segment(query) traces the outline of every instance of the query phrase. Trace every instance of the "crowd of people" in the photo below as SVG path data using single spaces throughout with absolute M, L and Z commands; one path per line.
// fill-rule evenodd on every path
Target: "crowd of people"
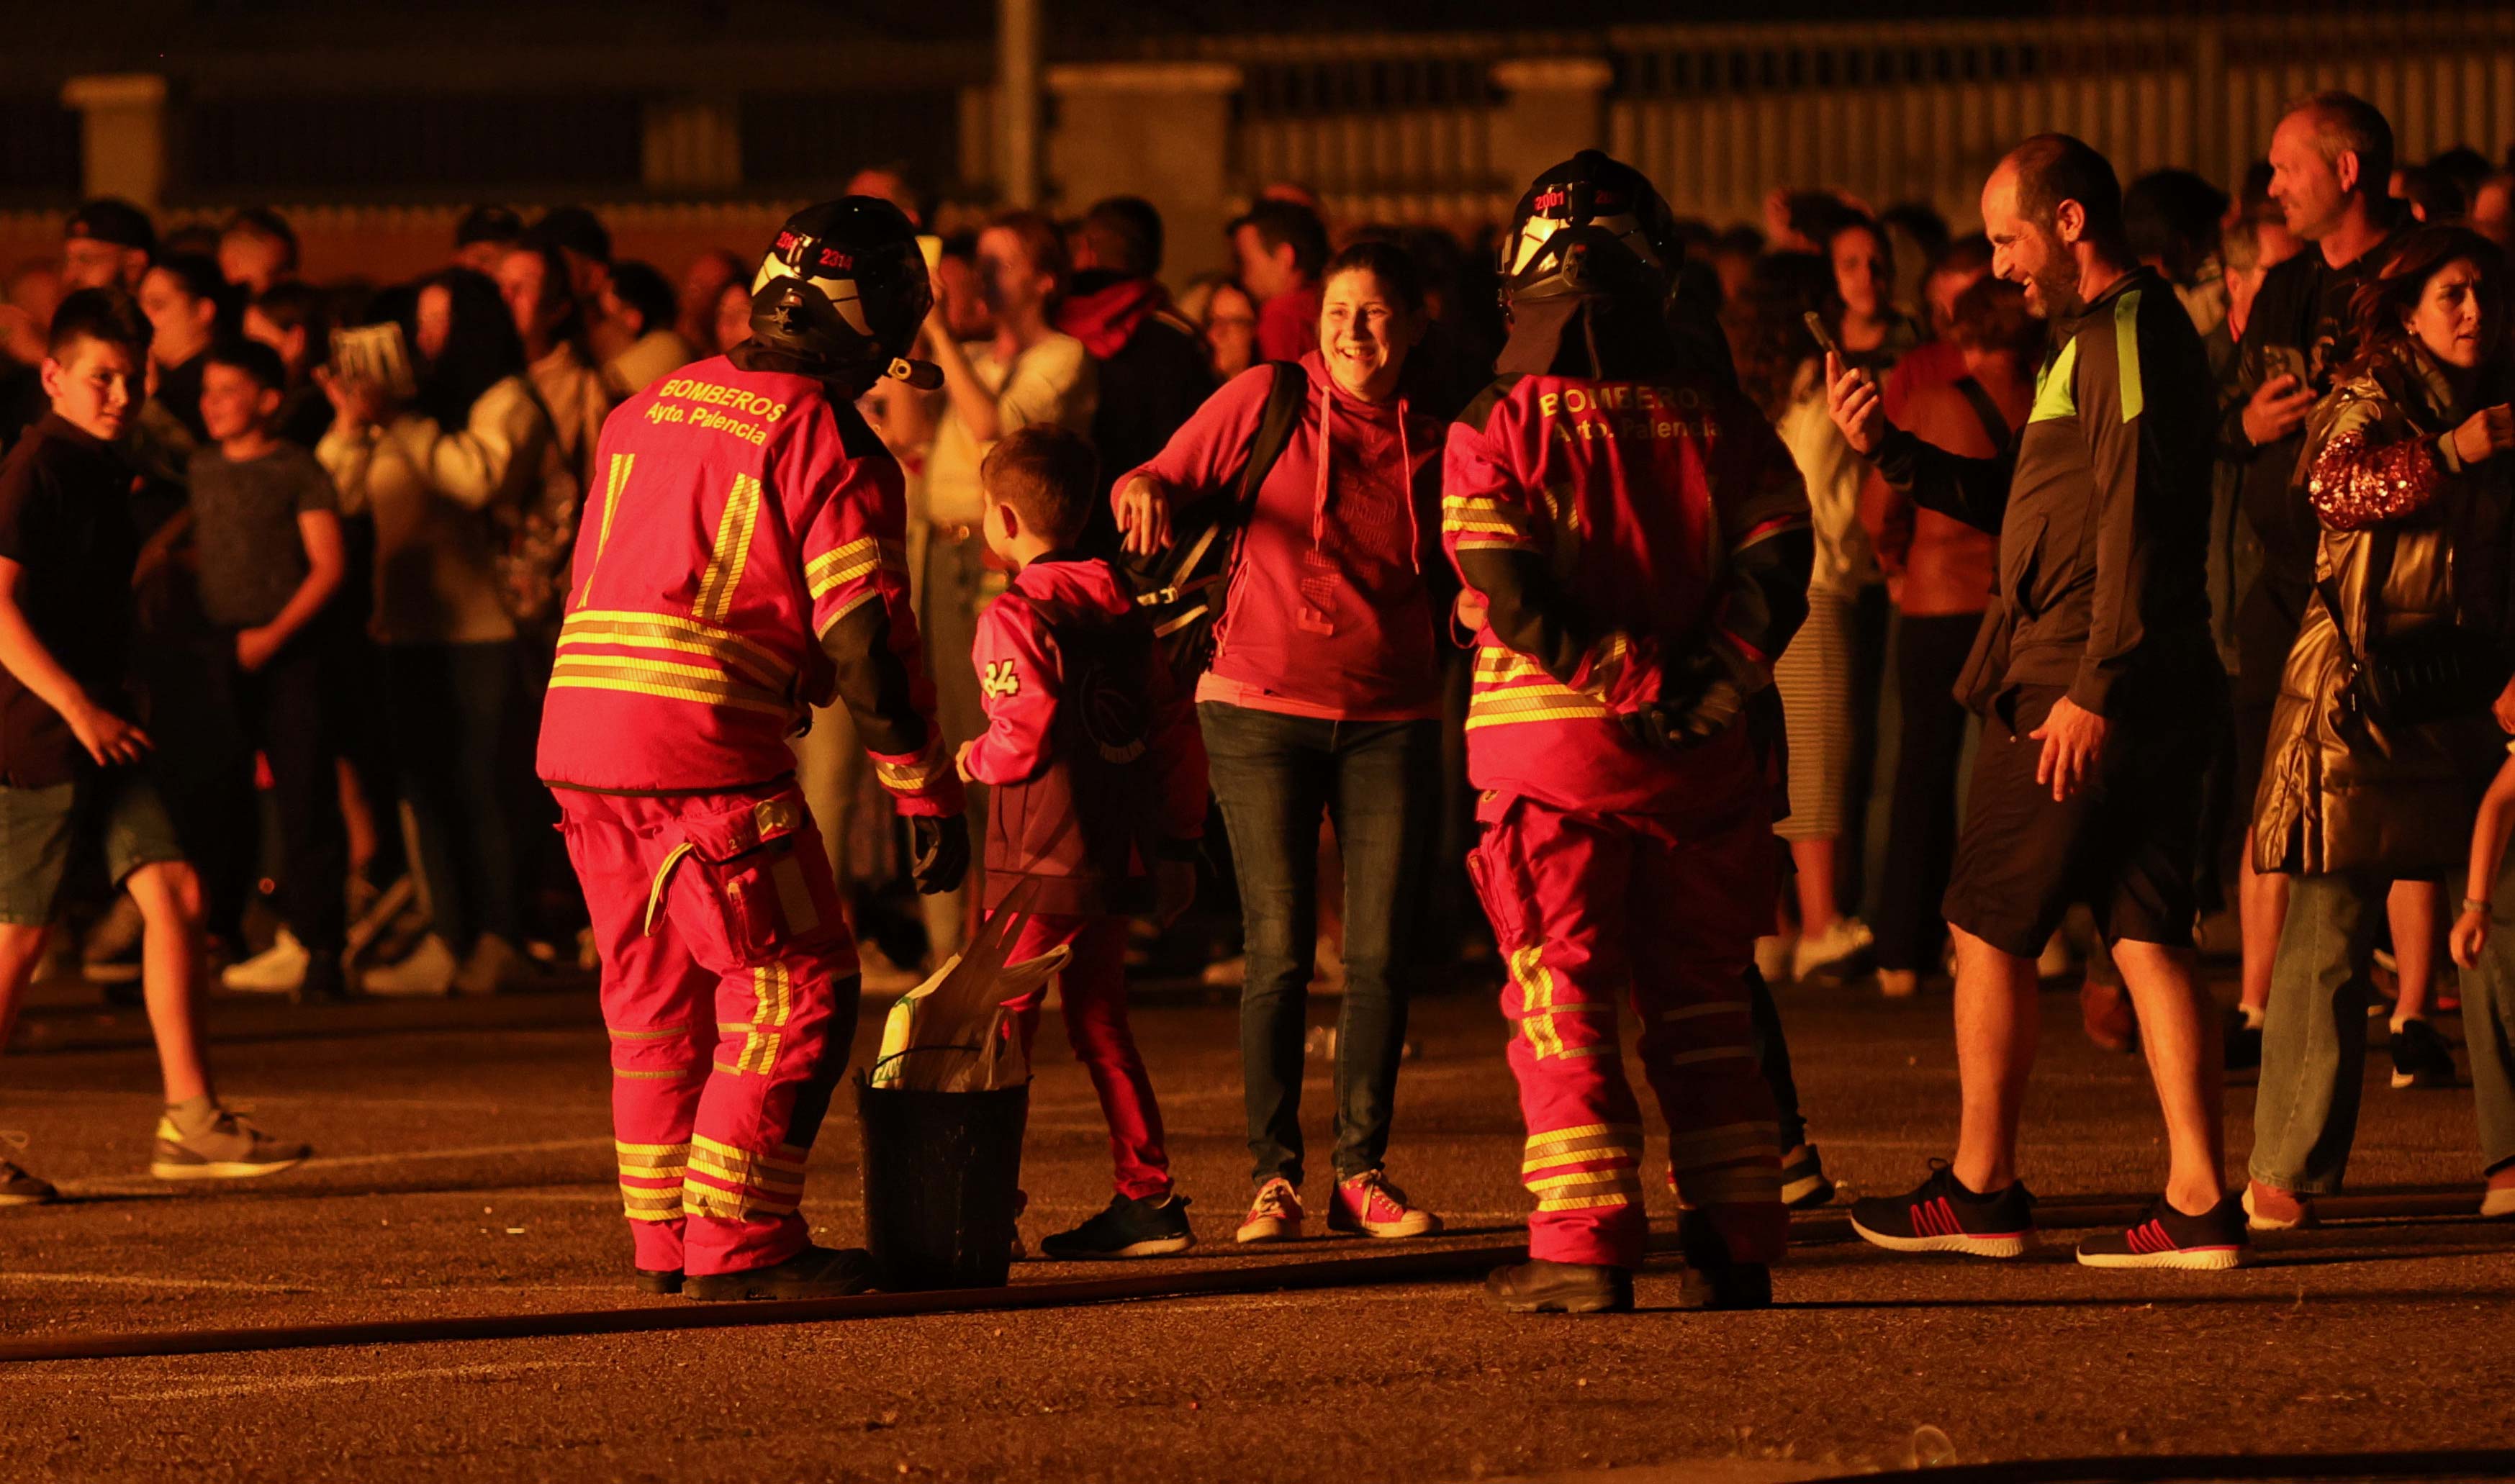
M 1859 1204 L 1860 1234 L 1887 1248 L 2015 1256 L 2033 1233 L 2015 1149 L 2040 985 L 2085 953 L 2087 1034 L 2149 1056 L 2172 1161 L 2152 1217 L 2082 1248 L 2090 1264 L 2233 1265 L 2253 1230 L 2302 1225 L 2344 1175 L 2376 985 L 2399 1088 L 2452 1085 L 2453 1058 L 2432 1022 L 2464 985 L 2491 1215 L 2515 1214 L 2515 943 L 2491 907 L 2515 808 L 2513 652 L 2506 268 L 2515 177 L 2468 148 L 2401 166 L 2379 112 L 2332 93 L 2293 106 L 2233 195 L 2180 169 L 2128 182 L 2078 141 L 2039 136 L 1994 172 L 1977 233 L 1823 189 L 1775 191 L 1761 227 L 1645 218 L 1638 176 L 1588 165 L 1473 242 L 1428 227 L 1329 223 L 1307 191 L 1270 186 L 1226 229 L 1233 270 L 1165 289 L 1162 218 L 1125 195 L 1080 214 L 940 212 L 894 170 L 864 171 L 845 193 L 895 207 L 923 253 L 918 322 L 846 412 L 900 469 L 901 531 L 804 556 L 822 641 L 861 610 L 916 640 L 895 680 L 788 685 L 790 770 L 823 870 L 788 898 L 851 923 L 868 977 L 913 983 L 1023 884 L 1053 879 L 1020 952 L 1070 952 L 1063 1010 L 1110 1118 L 1117 1198 L 1051 1256 L 1174 1252 L 1191 1237 L 1122 1007 L 1126 964 L 1168 952 L 1240 993 L 1253 1196 L 1239 1241 L 1293 1237 L 1308 1218 L 1300 1099 L 1312 987 L 1339 988 L 1330 1229 L 1404 1238 L 1439 1228 L 1386 1171 L 1410 998 L 1431 968 L 1490 951 L 1505 978 L 1543 1238 L 1498 1303 L 1611 1308 L 1638 1240 L 1638 1113 L 1624 1083 L 1565 1081 L 1612 1048 L 1617 974 L 1651 1010 L 1646 1060 L 1676 1021 L 1743 1067 L 1667 1084 L 1706 1302 L 1753 1302 L 1778 1239 L 1760 1212 L 1833 1197 L 1792 1079 L 1774 988 L 1869 973 L 1893 998 L 1953 975 L 1964 1109 L 1956 1154 L 1912 1195 Z M 651 825 L 632 803 L 586 804 L 536 730 L 595 690 L 739 704 L 758 684 L 694 663 L 715 631 L 627 639 L 653 616 L 592 592 L 635 468 L 628 420 L 772 437 L 743 400 L 811 359 L 762 326 L 814 265 L 710 251 L 677 275 L 621 256 L 592 212 L 471 211 L 440 268 L 407 285 L 304 282 L 286 220 L 265 209 L 165 232 L 127 203 L 99 199 L 70 216 L 60 260 L 19 265 L 0 303 L 0 1043 L 49 945 L 137 992 L 159 1031 L 168 1105 L 153 1169 L 170 1179 L 268 1174 L 306 1156 L 218 1102 L 199 1048 L 199 983 L 300 996 L 493 994 L 579 961 L 618 979 L 672 876 L 624 843 L 604 869 L 653 877 L 640 924 L 592 896 L 587 840 Z M 1722 529 L 1711 589 L 1672 574 L 1629 623 L 1727 626 L 1681 664 L 1576 610 L 1585 547 L 1657 518 L 1543 509 L 1594 472 L 1546 467 L 1543 441 L 1618 437 L 1581 388 L 1634 383 L 1662 439 L 1722 434 L 1700 516 Z M 1156 778 L 1077 773 L 1043 814 L 1039 779 L 1079 662 L 1162 556 L 1218 528 L 1231 560 L 1191 675 L 1120 668 Z M 620 1145 L 641 1272 L 680 1281 L 680 1215 L 763 1224 L 706 1258 L 720 1272 L 793 1266 L 791 1179 L 700 1185 L 685 1108 L 661 1092 Z M 1738 906 L 1752 964 L 1686 943 L 1665 984 L 1562 893 L 1606 877 Z M 1630 219 L 1667 289 L 1644 335 L 1537 231 Z M 1753 826 L 1689 818 L 1665 793 L 1713 756 L 1773 784 Z M 1102 808 L 1159 816 L 1159 861 L 1074 864 L 1057 820 Z M 1521 758 L 1522 722 L 1613 717 L 1683 765 L 1569 749 Z M 2223 1069 L 2260 1065 L 2255 1145 L 2240 1197 L 2223 1188 Z M 2220 1013 L 2197 972 L 2195 925 L 2225 911 L 2242 946 L 2241 1003 Z M 685 603 L 722 619 L 744 569 L 718 555 Z M 1155 942 L 1129 916 L 1172 928 L 1198 885 L 1227 908 Z M 756 483 L 701 535 L 749 543 L 760 486 Z M 41 1179 L 0 1161 L 0 1201 L 44 1199 Z M 785 1064 L 756 1016 L 738 1069 Z M 1733 1135 L 1770 1124 L 1771 1169 Z M 1759 506 L 1777 470 L 1806 504 Z

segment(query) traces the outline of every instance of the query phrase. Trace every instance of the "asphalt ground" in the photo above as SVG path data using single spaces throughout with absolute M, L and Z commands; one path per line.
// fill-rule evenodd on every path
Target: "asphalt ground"
M 2257 1265 L 2229 1274 L 2092 1272 L 2068 1260 L 2067 1197 L 2146 1198 L 2165 1158 L 2142 1064 L 2084 1043 L 2071 995 L 2050 993 L 2024 1157 L 2051 1245 L 2014 1263 L 1890 1256 L 1842 1238 L 1839 1216 L 1806 1216 L 1769 1313 L 1679 1313 L 1673 1265 L 1644 1272 L 1634 1316 L 1515 1318 L 1487 1313 L 1463 1280 L 706 1331 L 0 1365 L 0 1450 L 14 1478 L 831 1478 L 1383 1480 L 1610 1476 L 1649 1481 L 1802 1479 L 1913 1464 L 2104 1455 L 2503 1447 L 2515 1440 L 2515 1229 L 2463 1217 L 2360 1222 L 2258 1243 Z M 266 1127 L 314 1141 L 318 1159 L 262 1183 L 177 1191 L 146 1177 L 155 1070 L 138 1012 L 104 1010 L 78 985 L 44 986 L 0 1069 L 0 1126 L 33 1135 L 24 1159 L 75 1199 L 0 1215 L 0 1339 L 681 1304 L 634 1295 L 608 1145 L 605 1040 L 584 988 L 468 1001 L 303 1007 L 221 998 L 212 1008 L 219 1079 Z M 1139 1006 L 1136 1019 L 1203 1245 L 1164 1263 L 1017 1265 L 1015 1284 L 1510 1242 L 1530 1203 L 1516 1184 L 1521 1134 L 1492 997 L 1464 989 L 1421 1001 L 1400 1091 L 1391 1174 L 1452 1226 L 1436 1245 L 1319 1238 L 1250 1257 L 1229 1243 L 1248 1186 L 1233 1007 L 1192 997 Z M 1858 1191 L 1905 1189 L 1951 1140 L 1956 1093 L 1945 993 L 1896 1006 L 1852 985 L 1784 992 L 1805 1099 L 1830 1171 Z M 1107 1156 L 1094 1102 L 1051 1015 L 1043 1030 L 1024 1173 L 1033 1243 L 1107 1200 Z M 2352 1188 L 2478 1195 L 2469 1091 L 2393 1092 L 2373 1057 Z M 854 1120 L 844 1093 L 811 1163 L 817 1238 L 847 1244 L 861 1227 Z M 1324 1166 L 1330 1064 L 1313 1057 L 1304 1119 Z M 2229 1091 L 2230 1148 L 2249 1147 L 2250 1086 Z

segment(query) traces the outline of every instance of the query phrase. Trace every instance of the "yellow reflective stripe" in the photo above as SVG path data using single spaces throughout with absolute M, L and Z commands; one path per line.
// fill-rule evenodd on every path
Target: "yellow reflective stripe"
M 1551 680 L 1536 660 L 1517 651 L 1504 647 L 1487 645 L 1479 647 L 1474 659 L 1473 676 L 1477 680 L 1499 680 L 1542 677 Z
M 689 1168 L 692 1173 L 734 1184 L 747 1185 L 774 1193 L 800 1195 L 804 1187 L 804 1177 L 780 1178 L 755 1172 L 747 1174 L 716 1165 L 702 1156 L 694 1156 Z
M 1597 715 L 1607 715 L 1608 708 L 1601 700 L 1551 681 L 1542 686 L 1532 685 L 1498 692 L 1489 690 L 1476 692 L 1470 699 L 1470 716 L 1495 716 L 1566 706 L 1582 707 Z
M 939 734 L 929 734 L 928 746 L 915 762 L 904 763 L 875 759 L 876 780 L 893 792 L 916 792 L 930 786 L 949 764 L 942 753 Z
M 1591 1171 L 1574 1172 L 1525 1180 L 1524 1185 L 1532 1192 L 1595 1186 L 1639 1189 L 1638 1171 L 1633 1165 Z
M 1716 1127 L 1685 1134 L 1672 1134 L 1670 1143 L 1670 1162 L 1678 1169 L 1758 1155 L 1778 1155 L 1778 1123 L 1750 1121 Z
M 1781 1187 L 1778 1166 L 1768 1163 L 1680 1172 L 1678 1175 L 1679 1195 L 1689 1205 L 1762 1203 L 1778 1201 Z
M 718 661 L 719 671 L 731 680 L 751 681 L 781 692 L 793 677 L 784 667 L 764 665 L 730 646 L 647 626 L 578 625 L 571 619 L 556 646 L 559 655 L 594 660 L 622 659 L 626 656 L 583 652 L 584 646 L 593 645 L 657 650 L 668 653 L 703 656 Z
M 608 1031 L 609 1037 L 616 1041 L 639 1042 L 667 1040 L 687 1035 L 688 1025 L 682 1024 L 648 1030 L 635 1031 L 613 1029 Z
M 1461 536 L 1453 543 L 1458 550 L 1464 552 L 1491 550 L 1535 551 L 1536 547 L 1532 540 L 1516 536 L 1506 537 L 1487 533 Z
M 728 613 L 744 569 L 763 491 L 757 477 L 747 474 L 736 474 L 721 518 L 713 550 L 691 613 L 701 621 L 722 621 Z
M 886 566 L 896 569 L 904 564 L 904 554 L 891 544 L 867 536 L 845 544 L 806 562 L 805 573 L 810 594 L 816 600 L 841 587 L 870 575 Z
M 763 668 L 767 673 L 785 676 L 793 669 L 775 653 L 748 637 L 678 614 L 608 609 L 578 611 L 562 623 L 562 635 L 584 631 L 590 626 L 627 626 L 641 632 L 662 632 L 721 647 L 729 657 L 737 654 Z
M 590 600 L 593 580 L 606 547 L 613 519 L 634 465 L 635 453 L 613 453 L 608 462 L 602 512 L 594 556 L 588 565 L 586 579 L 577 600 L 580 608 Z
M 627 1218 L 636 1221 L 666 1221 L 681 1219 L 685 1214 L 684 1208 L 678 1204 L 671 1209 L 650 1211 L 634 1209 L 626 1211 Z
M 1553 1145 L 1604 1135 L 1627 1135 L 1633 1139 L 1637 1148 L 1644 1131 L 1641 1125 L 1593 1123 L 1529 1135 L 1525 1142 L 1525 1149 L 1531 1153 Z
M 1564 702 L 1545 709 L 1499 715 L 1477 716 L 1473 704 L 1464 729 L 1574 720 L 1599 721 L 1611 715 L 1605 706 L 1572 704 L 1569 697 Z
M 683 1145 L 653 1153 L 621 1153 L 616 1158 L 617 1167 L 624 1173 L 672 1170 L 678 1172 L 688 1159 L 687 1146 Z
M 1547 1213 L 1629 1206 L 1638 1199 L 1638 1192 L 1633 1194 L 1618 1193 L 1565 1197 L 1549 1196 L 1540 1200 L 1537 1208 L 1540 1213 Z
M 1512 951 L 1508 959 L 1508 972 L 1521 991 L 1522 1029 L 1539 1058 L 1563 1055 L 1564 1046 L 1553 1025 L 1550 1010 L 1554 990 L 1553 972 L 1543 964 L 1543 943 Z
M 678 1211 L 683 1199 L 683 1184 L 677 1176 L 669 1187 L 655 1188 L 623 1186 L 623 1207 L 631 1212 L 653 1210 Z
M 706 1136 L 693 1134 L 693 1154 L 703 1154 L 720 1164 L 740 1167 L 756 1166 L 772 1171 L 801 1175 L 805 1172 L 804 1160 L 807 1152 L 781 1145 L 782 1157 L 753 1153 Z
M 798 1210 L 798 1203 L 780 1203 L 757 1200 L 691 1182 L 683 1187 L 683 1215 L 740 1220 L 762 1216 L 792 1215 Z
M 555 666 L 552 686 L 559 688 L 591 688 L 660 697 L 759 712 L 782 718 L 790 714 L 792 707 L 782 698 L 761 688 L 723 680 L 719 675 L 688 666 L 613 656 L 598 659 L 561 655 Z
M 613 1071 L 614 1078 L 628 1080 L 674 1080 L 687 1075 L 686 1069 L 653 1070 L 628 1070 L 615 1067 Z
M 666 1145 L 624 1142 L 615 1140 L 615 1150 L 621 1155 L 668 1155 L 677 1157 L 685 1154 L 691 1146 L 687 1143 Z
M 1710 1048 L 1678 1053 L 1670 1058 L 1668 1064 L 1671 1066 L 1681 1066 L 1726 1059 L 1752 1059 L 1752 1051 L 1748 1047 L 1742 1045 Z

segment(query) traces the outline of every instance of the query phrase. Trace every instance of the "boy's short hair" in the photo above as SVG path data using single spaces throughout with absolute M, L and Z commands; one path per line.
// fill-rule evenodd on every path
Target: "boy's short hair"
M 207 363 L 242 370 L 265 390 L 284 392 L 287 388 L 286 368 L 277 351 L 268 345 L 240 336 L 216 341 L 206 354 Z
M 1099 492 L 1097 458 L 1090 442 L 1082 435 L 1053 424 L 1032 424 L 1017 430 L 997 442 L 981 464 L 981 484 L 988 501 L 1011 505 L 1028 530 L 1058 545 L 1070 544 L 1084 533 Z
M 1318 280 L 1331 254 L 1328 233 L 1317 213 L 1298 202 L 1272 198 L 1258 200 L 1249 211 L 1229 222 L 1225 231 L 1233 235 L 1243 227 L 1254 228 L 1262 247 L 1269 254 L 1289 243 L 1294 250 L 1294 268 L 1304 280 Z
M 66 364 L 81 340 L 93 340 L 126 349 L 137 361 L 144 360 L 154 331 L 133 296 L 115 287 L 80 289 L 63 298 L 53 316 L 46 352 L 53 360 Z
M 246 207 L 228 217 L 222 229 L 222 236 L 242 235 L 272 243 L 281 249 L 283 269 L 294 271 L 299 264 L 299 243 L 294 230 L 283 216 L 268 207 Z

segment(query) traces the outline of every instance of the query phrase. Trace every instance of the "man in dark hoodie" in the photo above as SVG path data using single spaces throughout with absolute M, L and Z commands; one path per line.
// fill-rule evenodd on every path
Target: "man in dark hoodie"
M 1194 325 L 1177 313 L 1158 278 L 1163 253 L 1163 222 L 1153 205 L 1137 196 L 1116 196 L 1093 204 L 1073 242 L 1076 275 L 1057 315 L 1058 329 L 1077 338 L 1099 363 L 1099 401 L 1090 432 L 1103 471 L 1129 471 L 1150 460 L 1216 388 Z M 1088 539 L 1114 534 L 1104 487 Z

